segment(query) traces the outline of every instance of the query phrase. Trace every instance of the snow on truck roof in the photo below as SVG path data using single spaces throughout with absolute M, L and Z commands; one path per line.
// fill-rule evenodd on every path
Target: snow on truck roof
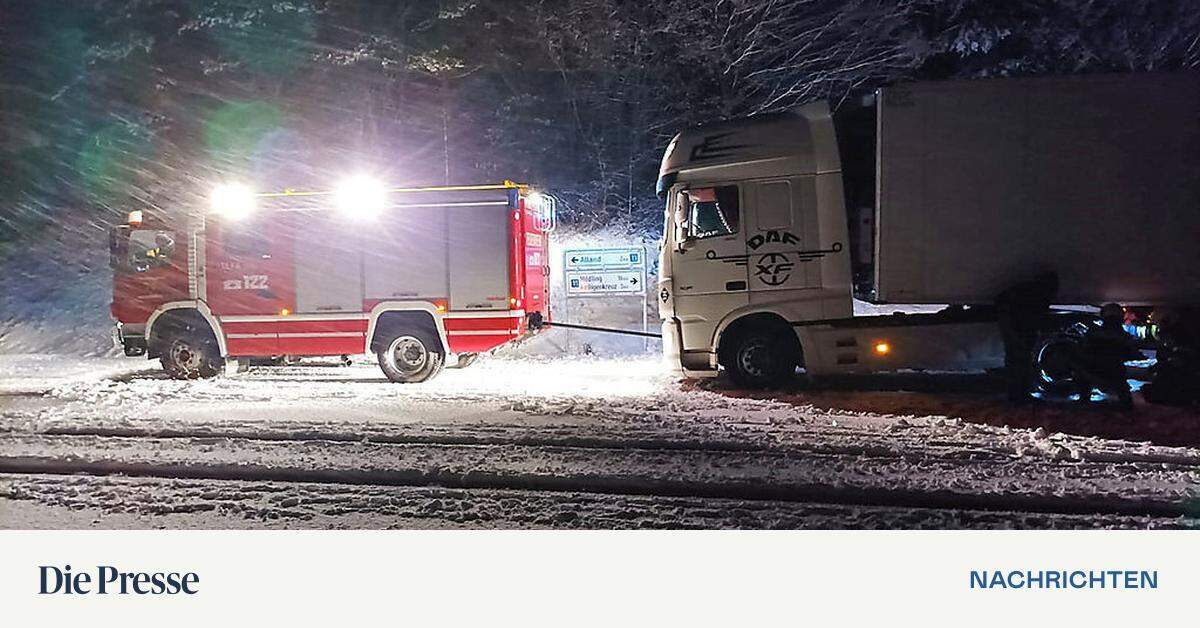
M 834 130 L 828 105 L 824 101 L 809 104 L 794 110 L 702 125 L 682 131 L 671 140 L 665 152 L 659 174 L 658 191 L 661 196 L 677 179 L 697 179 L 748 178 L 794 174 L 811 174 L 839 171 L 840 167 Z
M 260 208 L 272 211 L 315 211 L 334 206 L 350 214 L 371 215 L 387 208 L 473 206 L 491 205 L 508 207 L 523 197 L 530 200 L 538 210 L 544 205 L 554 206 L 554 202 L 543 202 L 544 195 L 534 191 L 529 186 L 506 180 L 492 184 L 409 187 L 395 187 L 366 176 L 357 176 L 344 180 L 338 188 L 327 191 L 306 191 L 286 190 L 279 192 L 257 193 L 243 184 L 229 183 L 216 186 L 210 198 L 211 212 L 238 220 Z

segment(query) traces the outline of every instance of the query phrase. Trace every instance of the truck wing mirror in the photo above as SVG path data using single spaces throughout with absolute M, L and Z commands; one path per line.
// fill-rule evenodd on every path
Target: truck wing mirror
M 128 241 L 129 231 L 128 227 L 122 226 L 113 228 L 110 232 L 110 238 L 109 242 L 110 254 L 110 267 L 115 270 L 124 270 L 126 261 L 128 256 Z
M 687 221 L 687 209 L 686 204 L 681 202 L 676 208 L 674 214 L 674 222 L 678 225 L 684 225 Z
M 680 194 L 675 208 L 673 214 L 673 218 L 675 233 L 675 250 L 682 252 L 691 246 L 691 241 L 688 226 L 688 203 L 686 194 Z

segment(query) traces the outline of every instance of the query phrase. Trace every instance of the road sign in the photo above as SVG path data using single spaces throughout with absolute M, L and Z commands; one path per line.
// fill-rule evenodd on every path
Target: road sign
M 565 277 L 568 296 L 612 295 L 627 294 L 642 294 L 644 290 L 644 273 L 642 268 L 632 270 L 606 271 L 568 271 Z
M 564 267 L 569 272 L 575 270 L 611 270 L 645 268 L 645 257 L 643 248 L 622 247 L 619 248 L 566 250 L 564 254 Z
M 563 277 L 565 288 L 562 317 L 565 322 L 586 323 L 590 321 L 571 319 L 572 303 L 580 305 L 589 302 L 593 305 L 603 306 L 601 310 L 608 310 L 608 303 L 624 303 L 636 298 L 641 302 L 640 314 L 643 332 L 648 331 L 648 320 L 649 298 L 646 284 L 647 270 L 646 252 L 644 246 L 619 247 L 564 250 L 563 255 Z M 596 312 L 596 307 L 579 307 L 580 312 Z M 568 329 L 567 340 L 568 351 L 571 345 L 571 333 Z M 647 339 L 643 346 L 649 347 Z

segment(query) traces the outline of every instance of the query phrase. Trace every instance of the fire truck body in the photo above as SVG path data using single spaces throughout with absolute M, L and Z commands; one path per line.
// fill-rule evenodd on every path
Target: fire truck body
M 113 313 L 126 354 L 161 358 L 167 371 L 178 378 L 214 375 L 224 358 L 236 359 L 376 354 L 385 373 L 395 381 L 422 381 L 438 374 L 449 355 L 468 356 L 511 342 L 549 319 L 548 234 L 553 225 L 553 210 L 522 186 L 507 184 L 380 190 L 386 201 L 360 212 L 367 199 L 340 201 L 335 193 L 288 193 L 256 195 L 252 211 L 208 213 L 192 217 L 185 232 L 149 222 L 118 227 L 113 233 L 114 286 Z

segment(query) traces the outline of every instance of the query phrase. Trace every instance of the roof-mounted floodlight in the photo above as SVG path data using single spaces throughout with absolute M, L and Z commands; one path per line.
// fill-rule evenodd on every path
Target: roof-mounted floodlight
M 211 205 L 213 211 L 231 219 L 241 219 L 253 212 L 256 204 L 254 192 L 247 186 L 235 183 L 229 183 L 217 186 L 210 197 Z
M 337 208 L 346 214 L 357 217 L 368 217 L 376 215 L 384 209 L 386 202 L 387 188 L 380 182 L 370 177 L 359 175 L 346 180 L 338 187 L 335 193 Z

